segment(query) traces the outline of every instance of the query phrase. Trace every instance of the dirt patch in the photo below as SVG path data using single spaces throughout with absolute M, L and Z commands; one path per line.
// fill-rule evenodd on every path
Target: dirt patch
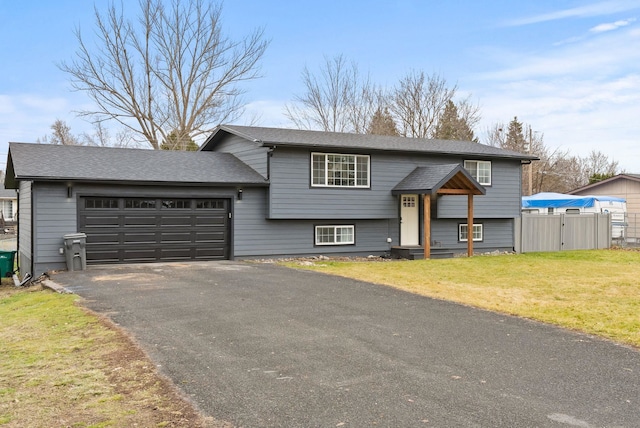
M 129 335 L 106 318 L 99 317 L 102 324 L 107 328 L 113 330 L 117 333 L 114 341 L 118 349 L 104 356 L 104 361 L 109 368 L 108 379 L 116 392 L 126 398 L 127 403 L 134 408 L 139 419 L 146 420 L 150 426 L 177 427 L 197 427 L 230 428 L 234 425 L 202 416 L 191 402 L 179 392 L 170 380 L 160 374 L 156 369 L 155 365 Z

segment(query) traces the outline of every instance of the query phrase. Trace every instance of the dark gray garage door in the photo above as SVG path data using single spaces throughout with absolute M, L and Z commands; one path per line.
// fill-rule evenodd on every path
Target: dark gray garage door
M 87 263 L 147 262 L 164 261 L 228 259 L 230 249 L 229 229 L 230 205 L 227 199 L 146 198 L 89 197 L 80 197 L 79 216 L 80 231 L 87 234 Z

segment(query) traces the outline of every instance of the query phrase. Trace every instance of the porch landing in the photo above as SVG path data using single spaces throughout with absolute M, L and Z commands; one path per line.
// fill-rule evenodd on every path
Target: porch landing
M 424 259 L 424 246 L 392 246 L 390 254 L 392 258 L 413 260 Z M 432 248 L 430 252 L 430 259 L 438 259 L 451 258 L 455 255 L 453 251 L 445 249 Z

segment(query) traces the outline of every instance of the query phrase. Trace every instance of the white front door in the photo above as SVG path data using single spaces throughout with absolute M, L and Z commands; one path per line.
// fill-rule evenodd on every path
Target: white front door
M 402 246 L 419 246 L 419 196 L 414 194 L 401 195 L 401 212 L 400 210 L 401 219 L 400 242 Z

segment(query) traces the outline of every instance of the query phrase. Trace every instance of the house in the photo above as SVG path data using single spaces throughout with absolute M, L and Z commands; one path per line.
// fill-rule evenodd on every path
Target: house
M 17 212 L 17 195 L 16 191 L 12 189 L 8 189 L 0 188 L 0 213 L 2 217 L 6 223 L 12 223 L 16 220 Z
M 625 234 L 625 241 L 632 243 L 640 243 L 640 174 L 631 174 L 623 173 L 598 182 L 581 187 L 567 193 L 577 195 L 604 195 L 618 197 L 626 200 L 627 206 L 627 226 Z
M 224 125 L 217 127 L 197 152 L 176 152 L 133 149 L 11 143 L 8 154 L 6 187 L 18 189 L 20 212 L 18 239 L 21 273 L 39 274 L 48 270 L 65 268 L 62 236 L 80 231 L 87 234 L 86 257 L 88 264 L 182 260 L 234 259 L 314 255 L 383 255 L 395 250 L 414 249 L 429 257 L 439 252 L 449 254 L 477 251 L 512 250 L 514 246 L 514 219 L 520 216 L 521 166 L 536 157 L 470 142 L 429 140 L 381 136 Z

